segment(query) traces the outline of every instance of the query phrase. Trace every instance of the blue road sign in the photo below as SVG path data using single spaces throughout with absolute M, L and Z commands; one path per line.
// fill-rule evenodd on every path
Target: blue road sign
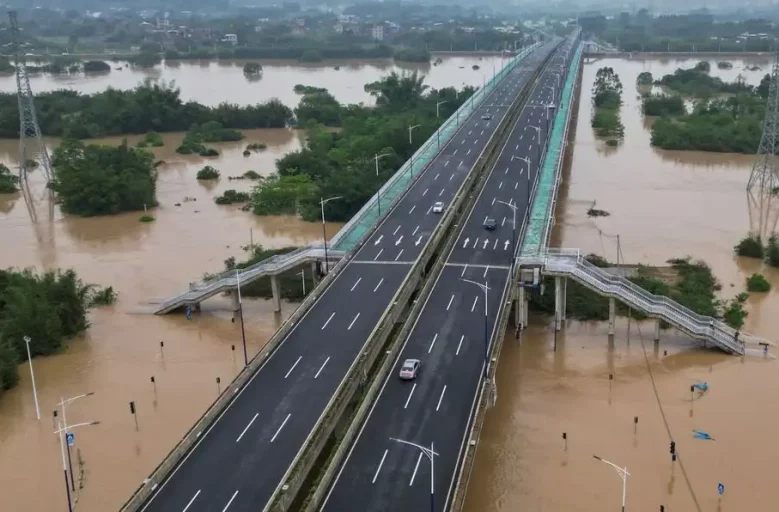
M 191 320 L 192 316 L 192 311 L 191 307 L 188 306 L 186 310 L 186 316 L 188 320 Z
M 722 483 L 718 483 L 717 489 L 719 497 L 723 495 L 725 491 L 725 487 Z
M 75 434 L 71 432 L 67 432 L 69 433 L 66 433 L 66 440 L 69 447 L 71 447 L 74 445 L 75 439 Z

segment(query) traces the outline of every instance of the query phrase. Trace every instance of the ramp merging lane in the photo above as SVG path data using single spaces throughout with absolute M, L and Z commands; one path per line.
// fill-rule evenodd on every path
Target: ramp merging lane
M 547 48 L 530 55 L 502 80 L 428 167 L 368 241 L 217 420 L 142 509 L 148 512 L 181 512 L 261 510 L 271 497 L 336 391 L 351 365 L 427 242 L 440 217 L 430 211 L 437 200 L 449 204 L 474 165 L 520 89 L 539 65 Z
M 544 144 L 546 132 L 546 104 L 557 102 L 556 77 L 550 65 L 539 80 L 511 133 L 469 217 L 463 226 L 432 291 L 359 435 L 327 496 L 322 510 L 326 512 L 360 511 L 371 512 L 427 509 L 431 494 L 431 465 L 427 455 L 412 443 L 434 450 L 435 511 L 447 510 L 483 372 L 486 349 L 485 334 L 492 338 L 498 312 L 509 282 L 510 259 L 512 252 L 512 208 L 499 201 L 517 206 L 517 238 L 532 194 L 530 190 L 539 167 L 539 143 Z M 398 376 L 400 366 L 406 358 L 421 359 L 421 373 L 415 381 L 403 382 Z M 495 231 L 484 230 L 485 216 L 496 220 Z M 484 291 L 464 278 L 488 286 L 486 316 Z M 568 44 L 566 40 L 556 52 L 564 54 Z M 541 127 L 541 141 L 537 131 L 533 126 Z

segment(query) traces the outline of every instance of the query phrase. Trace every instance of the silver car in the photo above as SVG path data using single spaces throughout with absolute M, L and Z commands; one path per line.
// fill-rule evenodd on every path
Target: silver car
M 401 380 L 414 380 L 418 375 L 420 370 L 421 362 L 417 359 L 406 359 L 401 367 L 400 371 L 399 376 Z
M 444 203 L 440 201 L 439 201 L 435 203 L 434 204 L 432 210 L 433 213 L 439 214 L 443 212 L 444 208 Z

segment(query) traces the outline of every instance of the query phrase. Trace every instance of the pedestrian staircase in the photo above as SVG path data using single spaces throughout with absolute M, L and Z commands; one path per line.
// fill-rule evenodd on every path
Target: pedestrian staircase
M 602 295 L 618 299 L 632 308 L 643 312 L 649 316 L 660 319 L 675 327 L 693 338 L 709 342 L 728 353 L 743 355 L 746 351 L 746 345 L 774 345 L 768 341 L 733 329 L 720 320 L 699 314 L 666 297 L 652 294 L 624 278 L 610 274 L 590 263 L 578 250 L 551 249 L 537 256 L 520 258 L 519 264 L 523 266 L 540 266 L 542 275 L 559 275 L 569 277 L 590 289 Z
M 277 255 L 240 270 L 240 281 L 243 286 L 261 277 L 276 275 L 310 262 L 325 261 L 325 250 L 323 244 L 312 244 L 288 253 Z M 190 283 L 188 290 L 156 304 L 153 310 L 155 314 L 165 314 L 181 307 L 197 304 L 213 296 L 236 288 L 238 276 L 235 271 L 229 271 L 200 282 Z M 346 254 L 342 251 L 335 251 L 328 248 L 327 253 L 327 258 L 332 265 Z

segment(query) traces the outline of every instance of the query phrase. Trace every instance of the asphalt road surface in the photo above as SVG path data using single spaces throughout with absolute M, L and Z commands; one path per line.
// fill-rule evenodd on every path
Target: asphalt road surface
M 143 510 L 150 512 L 180 512 L 261 510 L 271 497 L 347 373 L 354 360 L 405 278 L 441 217 L 430 211 L 437 200 L 449 203 L 475 163 L 521 88 L 549 50 L 547 46 L 529 56 L 508 75 L 465 123 L 384 221 L 380 227 L 239 394 L 174 472 L 157 490 Z M 481 119 L 487 113 L 491 119 Z
M 563 59 L 558 57 L 569 46 L 567 41 L 562 44 L 533 91 L 454 246 L 440 275 L 375 404 L 334 484 L 322 508 L 324 512 L 430 510 L 431 488 L 431 451 L 435 460 L 434 483 L 435 511 L 445 510 L 454 485 L 465 439 L 485 367 L 487 340 L 491 339 L 504 293 L 508 288 L 513 239 L 518 239 L 528 206 L 539 163 L 539 126 L 542 148 L 546 138 L 546 105 L 559 102 L 558 72 Z M 398 376 L 400 366 L 406 358 L 421 359 L 421 373 L 415 381 L 401 381 Z M 484 230 L 485 218 L 495 218 L 495 231 Z M 512 233 L 513 209 L 508 204 L 516 206 L 517 236 Z

